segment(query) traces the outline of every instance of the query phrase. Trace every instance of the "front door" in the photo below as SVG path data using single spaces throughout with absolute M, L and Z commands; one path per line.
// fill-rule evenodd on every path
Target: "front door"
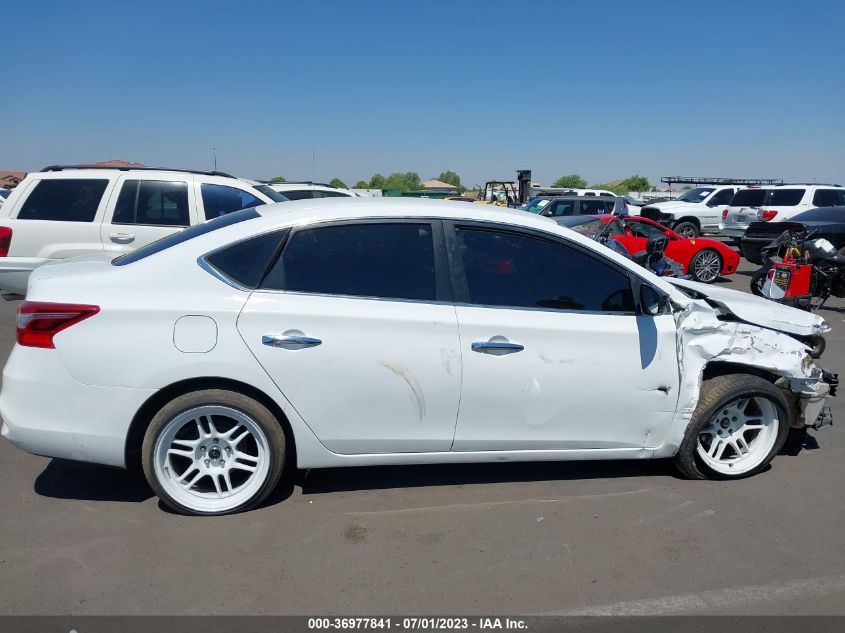
M 460 391 L 461 369 L 457 321 L 448 293 L 440 224 L 423 221 L 391 222 L 380 221 L 321 225 L 293 231 L 279 259 L 260 288 L 251 295 L 238 320 L 238 330 L 256 358 L 312 431 L 328 449 L 343 454 L 449 451 L 454 433 Z
M 458 301 L 457 309 L 463 357 L 463 380 L 461 401 L 453 451 L 500 450 L 639 448 L 659 445 L 669 427 L 677 404 L 679 373 L 673 316 L 637 316 L 628 272 L 573 244 L 538 237 L 531 233 L 493 229 L 479 225 L 456 226 L 447 229 Z

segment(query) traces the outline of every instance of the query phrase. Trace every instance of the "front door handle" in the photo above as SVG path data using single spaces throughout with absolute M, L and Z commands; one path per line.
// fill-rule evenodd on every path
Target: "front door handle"
M 135 239 L 135 235 L 126 233 L 111 233 L 109 237 L 111 241 L 120 244 L 127 244 L 132 243 Z
M 478 353 L 495 354 L 506 354 L 524 351 L 524 346 L 520 344 L 501 341 L 490 341 L 476 342 L 471 343 L 471 350 Z
M 322 340 L 305 336 L 299 336 L 295 335 L 291 336 L 281 335 L 262 335 L 262 344 L 269 346 L 295 350 L 313 347 L 320 345 Z

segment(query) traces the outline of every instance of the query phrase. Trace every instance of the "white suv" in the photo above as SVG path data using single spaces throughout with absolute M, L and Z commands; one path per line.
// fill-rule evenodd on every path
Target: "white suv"
M 722 211 L 731 201 L 740 185 L 714 185 L 697 187 L 685 192 L 676 199 L 647 205 L 642 208 L 640 214 L 644 217 L 656 221 L 669 227 L 684 237 L 693 238 L 703 233 L 717 233 L 721 230 Z
M 269 187 L 285 196 L 289 200 L 293 200 L 336 197 L 355 197 L 358 195 L 349 189 L 338 188 L 332 187 L 326 184 L 309 182 L 284 182 L 280 183 L 269 183 Z
M 733 214 L 730 208 L 725 215 L 724 227 L 722 233 L 734 237 L 742 237 L 750 222 L 756 221 L 777 222 L 788 220 L 798 214 L 813 208 L 845 205 L 845 187 L 838 185 L 816 184 L 785 184 L 766 188 L 765 195 L 761 198 L 757 193 L 755 200 L 743 203 L 747 208 L 744 212 Z M 737 206 L 736 198 L 731 203 L 731 207 Z
M 287 200 L 269 187 L 221 173 L 166 169 L 69 166 L 54 166 L 28 175 L 13 191 L 0 210 L 0 293 L 7 295 L 25 295 L 30 272 L 43 264 L 76 256 L 107 252 L 116 256 L 131 251 L 189 226 L 245 208 Z

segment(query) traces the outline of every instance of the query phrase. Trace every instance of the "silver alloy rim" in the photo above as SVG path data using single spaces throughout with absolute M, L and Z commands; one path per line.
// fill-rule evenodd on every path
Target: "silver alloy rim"
M 707 282 L 712 282 L 718 277 L 721 268 L 720 261 L 718 254 L 711 250 L 706 250 L 699 253 L 694 264 L 694 269 L 696 276 L 700 281 Z
M 696 232 L 694 227 L 687 225 L 680 234 L 683 238 L 696 238 Z
M 257 493 L 266 480 L 270 464 L 268 443 L 264 433 L 254 420 L 243 412 L 224 406 L 202 406 L 185 411 L 174 418 L 164 427 L 156 441 L 154 449 L 154 470 L 158 482 L 176 502 L 191 510 L 199 512 L 222 512 L 234 509 L 245 503 Z
M 762 397 L 749 397 L 736 399 L 721 408 L 698 433 L 697 454 L 714 472 L 725 475 L 735 475 L 744 473 L 760 465 L 767 457 L 773 448 L 777 438 L 779 426 L 782 422 L 779 418 L 778 409 L 770 400 Z

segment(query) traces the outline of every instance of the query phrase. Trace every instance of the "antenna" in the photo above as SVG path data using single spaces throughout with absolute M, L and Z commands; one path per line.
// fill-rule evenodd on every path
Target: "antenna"
M 316 159 L 315 146 L 312 146 L 312 181 L 316 181 Z
M 217 171 L 217 160 L 216 147 L 213 147 L 213 155 L 214 171 Z

